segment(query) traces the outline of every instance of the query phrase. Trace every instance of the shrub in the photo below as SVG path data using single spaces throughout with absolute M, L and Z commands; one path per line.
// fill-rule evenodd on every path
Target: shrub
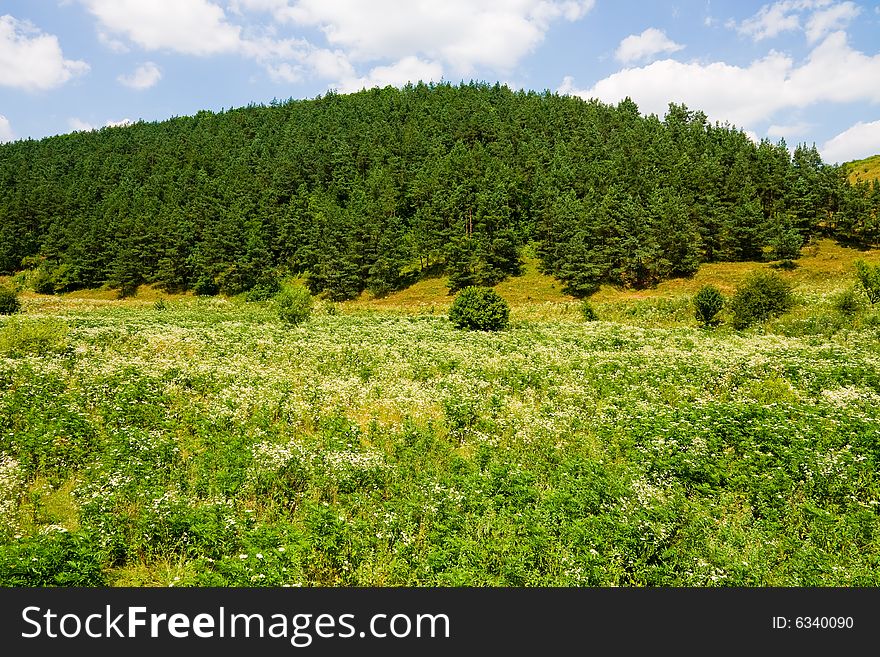
M 52 530 L 35 537 L 29 537 L 0 547 L 0 579 L 4 586 L 25 587 L 98 587 L 107 585 L 107 579 L 102 569 L 102 555 L 93 540 L 82 534 L 69 533 L 63 530 Z
M 246 302 L 264 301 L 268 301 L 281 291 L 281 286 L 277 278 L 269 273 L 260 277 L 254 286 L 246 292 L 245 297 Z
M 693 300 L 694 305 L 695 317 L 704 327 L 707 327 L 718 324 L 717 314 L 722 310 L 724 303 L 724 298 L 720 291 L 713 285 L 705 285 L 698 291 Z
M 739 287 L 730 302 L 730 308 L 733 316 L 732 324 L 735 329 L 740 330 L 752 325 L 782 314 L 789 310 L 793 303 L 793 299 L 790 285 L 776 273 L 759 271 L 750 275 L 746 280 L 743 285 Z
M 285 288 L 275 296 L 278 309 L 278 313 L 281 320 L 292 325 L 297 325 L 307 320 L 311 314 L 313 306 L 313 298 L 307 289 L 303 287 L 298 286 Z
M 196 282 L 193 287 L 194 293 L 198 296 L 216 296 L 219 292 L 219 288 L 214 280 L 206 276 L 201 276 Z
M 579 309 L 582 316 L 584 320 L 589 322 L 598 320 L 598 315 L 594 307 L 589 300 L 584 300 L 580 305 Z
M 18 312 L 21 308 L 21 304 L 17 294 L 15 291 L 8 287 L 0 285 L 0 315 L 10 315 Z
M 470 286 L 462 290 L 455 298 L 449 312 L 449 319 L 456 328 L 489 331 L 501 330 L 507 327 L 509 323 L 509 307 L 507 303 L 494 289 L 486 287 Z
M 867 296 L 871 304 L 873 305 L 880 301 L 880 265 L 871 265 L 861 260 L 855 262 L 857 277 Z
M 46 267 L 40 267 L 32 274 L 30 281 L 31 286 L 34 291 L 39 294 L 50 295 L 55 293 L 55 283 L 51 274 Z
M 851 287 L 838 293 L 832 297 L 832 306 L 839 314 L 849 316 L 856 314 L 861 310 L 864 304 L 863 300 L 857 287 Z
M 799 257 L 802 244 L 802 239 L 799 233 L 792 228 L 788 228 L 782 227 L 771 241 L 772 254 L 773 260 L 787 261 L 793 265 L 793 261 Z
M 780 269 L 784 270 L 789 271 L 796 269 L 799 265 L 793 260 L 789 259 L 785 259 L 777 262 L 771 263 L 769 266 L 774 269 Z

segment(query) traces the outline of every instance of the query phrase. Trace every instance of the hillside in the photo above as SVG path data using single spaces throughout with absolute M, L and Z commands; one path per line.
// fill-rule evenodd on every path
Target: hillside
M 125 297 L 147 283 L 171 291 L 234 295 L 254 288 L 267 294 L 284 278 L 301 277 L 313 291 L 336 301 L 393 292 L 440 273 L 452 290 L 471 284 L 494 285 L 519 272 L 523 249 L 529 245 L 544 271 L 555 277 L 568 295 L 587 296 L 606 284 L 640 288 L 694 273 L 702 262 L 755 260 L 769 250 L 783 259 L 816 234 L 869 244 L 879 241 L 878 197 L 844 183 L 836 167 L 823 164 L 815 148 L 753 143 L 745 134 L 726 125 L 710 124 L 703 113 L 672 104 L 664 118 L 642 116 L 632 100 L 611 105 L 548 93 L 514 92 L 504 86 L 473 83 L 468 85 L 416 85 L 234 109 L 0 146 L 0 274 L 26 270 L 35 289 L 48 294 L 109 285 Z
M 847 171 L 849 181 L 854 184 L 860 182 L 869 182 L 875 179 L 880 179 L 880 154 L 863 159 L 847 163 L 844 166 Z

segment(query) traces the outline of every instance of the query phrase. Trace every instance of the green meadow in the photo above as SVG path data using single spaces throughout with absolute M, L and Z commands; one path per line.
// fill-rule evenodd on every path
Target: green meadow
M 495 333 L 459 331 L 446 319 L 446 288 L 431 297 L 429 280 L 384 300 L 319 301 L 310 320 L 294 328 L 279 321 L 273 302 L 163 295 L 147 287 L 124 301 L 99 291 L 58 296 L 23 295 L 24 312 L 0 319 L 0 579 L 5 585 L 218 586 L 876 586 L 880 581 L 880 311 L 864 300 L 844 313 L 834 299 L 853 284 L 852 259 L 877 260 L 878 252 L 855 252 L 824 241 L 786 276 L 794 286 L 796 305 L 790 313 L 745 331 L 699 328 L 689 299 L 700 284 L 760 264 L 705 265 L 694 280 L 674 280 L 641 294 L 605 288 L 594 297 L 598 321 L 583 321 L 576 302 L 531 268 L 497 288 L 512 299 L 511 328 Z

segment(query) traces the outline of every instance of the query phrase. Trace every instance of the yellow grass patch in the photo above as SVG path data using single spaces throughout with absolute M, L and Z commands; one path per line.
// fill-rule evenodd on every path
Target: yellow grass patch
M 577 319 L 577 299 L 562 292 L 563 283 L 553 277 L 539 273 L 537 258 L 528 258 L 521 276 L 511 277 L 494 287 L 511 306 L 513 319 Z M 597 304 L 663 298 L 672 299 L 695 294 L 703 285 L 712 284 L 729 296 L 754 270 L 770 270 L 770 263 L 752 262 L 704 263 L 693 277 L 670 279 L 654 287 L 642 290 L 626 289 L 606 284 L 590 299 Z M 795 286 L 821 292 L 837 289 L 855 280 L 853 263 L 860 259 L 880 265 L 880 249 L 862 251 L 842 246 L 833 240 L 823 239 L 805 247 L 793 271 L 778 270 L 781 275 Z M 445 276 L 421 280 L 408 288 L 378 299 L 366 292 L 354 300 L 341 304 L 343 310 L 376 310 L 396 312 L 439 314 L 446 313 L 453 298 L 448 292 Z
M 363 293 L 359 298 L 342 304 L 344 310 L 375 310 L 424 313 L 429 314 L 441 314 L 446 312 L 454 297 L 449 291 L 446 277 L 433 277 L 424 279 L 405 289 L 394 292 L 382 298 L 375 298 L 368 292 Z M 511 277 L 495 286 L 496 291 L 513 307 L 540 306 L 547 303 L 555 304 L 575 302 L 574 297 L 563 293 L 561 288 L 563 284 L 552 277 L 538 272 L 538 258 L 531 257 L 525 259 L 523 273 L 519 276 Z
M 850 163 L 846 165 L 850 182 L 854 183 L 876 179 L 880 179 L 880 155 L 875 155 L 868 158 Z
M 74 531 L 79 528 L 78 519 L 78 506 L 73 496 L 73 491 L 77 482 L 69 480 L 56 489 L 43 477 L 39 476 L 28 487 L 27 493 L 19 511 L 19 520 L 22 533 L 29 535 L 38 533 L 42 528 L 50 525 L 64 528 L 68 531 Z
M 873 264 L 880 264 L 880 250 L 876 249 L 864 251 L 841 246 L 831 239 L 823 239 L 805 247 L 795 269 L 790 271 L 776 270 L 796 287 L 805 287 L 815 291 L 826 291 L 838 288 L 844 283 L 855 279 L 854 262 L 860 259 Z M 703 285 L 712 284 L 726 294 L 732 293 L 752 271 L 770 269 L 770 263 L 748 262 L 704 263 L 693 277 L 671 279 L 647 290 L 626 290 L 605 284 L 591 299 L 596 302 L 635 300 L 651 298 L 674 298 L 685 295 L 694 295 Z

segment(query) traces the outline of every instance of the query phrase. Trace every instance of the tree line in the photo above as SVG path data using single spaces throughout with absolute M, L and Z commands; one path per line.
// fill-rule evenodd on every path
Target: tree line
M 467 84 L 418 84 L 259 105 L 0 145 L 0 272 L 30 269 L 39 291 L 56 292 L 108 284 L 127 294 L 147 282 L 175 291 L 234 294 L 268 285 L 286 276 L 303 275 L 312 291 L 340 301 L 368 290 L 379 296 L 427 274 L 447 273 L 451 289 L 492 284 L 521 271 L 523 247 L 532 244 L 544 271 L 558 277 L 573 295 L 587 296 L 604 282 L 637 287 L 695 272 L 701 262 L 795 256 L 807 239 L 820 234 L 865 244 L 880 241 L 880 183 L 849 185 L 844 168 L 824 164 L 814 146 L 752 141 L 734 125 L 710 123 L 704 113 L 671 103 L 665 117 L 644 116 L 629 98 L 616 105 L 474 82 Z

